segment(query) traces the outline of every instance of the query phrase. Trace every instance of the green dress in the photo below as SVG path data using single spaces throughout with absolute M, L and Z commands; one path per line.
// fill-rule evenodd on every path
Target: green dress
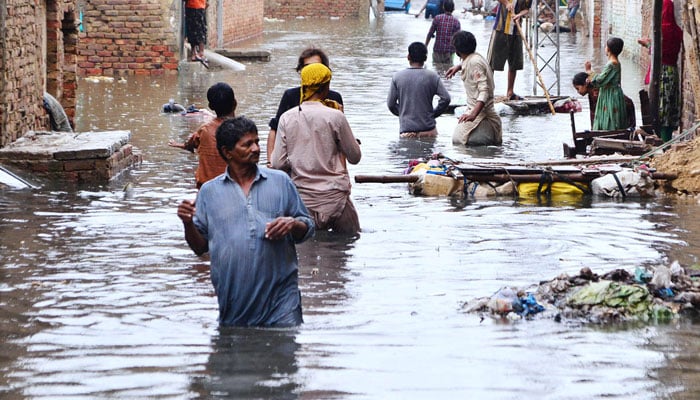
M 599 88 L 599 96 L 597 102 L 593 126 L 593 130 L 617 130 L 627 128 L 629 124 L 626 112 L 626 107 L 624 94 L 621 88 L 621 67 L 619 63 L 608 62 L 600 73 L 595 75 L 591 79 L 592 86 Z

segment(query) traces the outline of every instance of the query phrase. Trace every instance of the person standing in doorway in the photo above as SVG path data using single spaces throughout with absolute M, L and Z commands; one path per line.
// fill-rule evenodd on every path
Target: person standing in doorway
M 451 101 L 450 96 L 436 72 L 424 68 L 424 64 L 427 58 L 427 48 L 423 42 L 412 42 L 408 48 L 408 56 L 409 68 L 397 72 L 393 75 L 387 99 L 387 106 L 393 114 L 399 116 L 400 136 L 406 138 L 436 137 L 438 133 L 436 127 L 436 118 L 446 111 Z M 435 96 L 439 97 L 437 106 L 433 108 L 433 100 Z
M 452 64 L 452 57 L 455 53 L 455 49 L 451 42 L 453 35 L 462 28 L 458 19 L 452 15 L 454 8 L 454 2 L 451 0 L 445 0 L 443 3 L 444 13 L 437 16 L 433 19 L 431 26 L 426 37 L 425 45 L 428 46 L 433 36 L 435 37 L 435 42 L 433 46 L 432 58 L 434 63 L 445 64 Z
M 680 75 L 678 67 L 678 57 L 683 44 L 683 32 L 676 22 L 674 12 L 674 4 L 672 0 L 663 0 L 662 9 L 661 40 L 661 69 L 659 79 L 659 113 L 660 137 L 665 142 L 671 140 L 673 132 L 677 129 L 680 124 Z M 651 49 L 651 40 L 647 38 L 637 40 L 639 44 Z M 651 65 L 645 78 L 645 85 L 650 83 Z
M 529 10 L 531 6 L 531 0 L 498 0 L 499 4 L 489 46 L 487 58 L 493 71 L 503 71 L 507 60 L 508 64 L 507 88 L 506 97 L 507 100 L 519 100 L 523 98 L 513 92 L 517 73 L 517 71 L 523 69 L 523 44 L 518 27 L 522 18 L 529 14 Z
M 206 9 L 207 5 L 206 0 L 185 0 L 185 23 L 187 39 L 191 47 L 191 61 L 199 61 L 206 65 L 207 61 L 204 52 L 207 41 L 207 30 Z
M 192 250 L 199 255 L 209 252 L 211 257 L 210 275 L 218 300 L 220 326 L 249 326 L 282 327 L 295 326 L 303 323 L 301 299 L 298 283 L 298 264 L 295 245 L 311 237 L 315 232 L 313 222 L 293 183 L 285 173 L 258 167 L 260 152 L 258 133 L 254 122 L 244 117 L 237 117 L 223 122 L 216 132 L 217 148 L 227 164 L 226 172 L 204 184 L 198 193 L 196 203 L 185 199 L 178 207 L 177 214 L 184 226 L 185 239 Z

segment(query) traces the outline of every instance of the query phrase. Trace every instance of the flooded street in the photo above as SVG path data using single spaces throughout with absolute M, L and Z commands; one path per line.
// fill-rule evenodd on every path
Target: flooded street
M 548 204 L 509 198 L 468 201 L 412 196 L 404 184 L 353 184 L 353 196 L 362 227 L 360 238 L 348 240 L 322 234 L 298 247 L 305 324 L 293 330 L 219 329 L 217 322 L 217 304 L 209 278 L 208 259 L 195 256 L 185 243 L 176 207 L 181 200 L 194 198 L 195 155 L 166 146 L 169 140 L 183 140 L 204 121 L 198 116 L 165 115 L 158 112 L 168 99 L 205 108 L 207 87 L 222 80 L 233 86 L 238 102 L 237 113 L 257 122 L 263 143 L 283 90 L 299 84 L 294 68 L 300 51 L 312 43 L 328 52 L 334 74 L 331 87 L 342 94 L 351 128 L 362 142 L 363 160 L 350 168 L 350 174 L 400 174 L 408 160 L 440 151 L 453 159 L 483 158 L 531 161 L 562 158 L 562 143 L 572 141 L 568 114 L 525 116 L 503 114 L 503 147 L 471 150 L 451 145 L 451 135 L 457 120 L 452 114 L 438 118 L 439 138 L 426 142 L 398 138 L 398 122 L 385 105 L 392 73 L 407 67 L 406 52 L 411 41 L 424 41 L 430 21 L 399 13 L 388 13 L 383 20 L 266 22 L 266 35 L 246 46 L 272 51 L 271 62 L 246 62 L 245 72 L 198 69 L 172 77 L 128 77 L 126 82 L 79 83 L 76 131 L 130 129 L 133 145 L 142 151 L 144 163 L 106 185 L 65 185 L 39 181 L 40 190 L 0 192 L 0 399 L 198 399 L 221 398 L 232 399 L 700 399 L 700 335 L 697 321 L 683 319 L 669 324 L 603 327 L 548 320 L 501 322 L 462 312 L 463 302 L 490 295 L 503 286 L 526 286 L 589 266 L 594 272 L 679 261 L 685 266 L 699 263 L 700 247 L 699 205 L 670 198 L 619 201 L 600 199 Z M 605 62 L 585 38 L 562 34 L 561 95 L 576 94 L 569 82 L 588 57 L 599 67 Z M 470 14 L 461 19 L 462 29 L 475 33 L 478 53 L 486 54 L 492 23 Z M 637 103 L 643 72 L 623 58 L 623 88 Z M 516 93 L 530 95 L 534 71 L 527 61 L 516 82 Z M 465 95 L 460 79 L 444 82 L 455 103 Z M 590 127 L 587 101 L 582 98 L 583 112 L 575 114 L 578 131 Z M 506 94 L 506 72 L 496 72 L 496 96 Z

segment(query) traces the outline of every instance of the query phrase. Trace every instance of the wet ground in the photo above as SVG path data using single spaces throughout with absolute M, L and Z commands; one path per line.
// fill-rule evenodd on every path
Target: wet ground
M 684 265 L 697 263 L 700 252 L 698 206 L 667 197 L 643 201 L 575 200 L 547 204 L 509 198 L 467 201 L 411 196 L 403 184 L 355 184 L 352 194 L 364 229 L 359 239 L 345 240 L 323 235 L 299 247 L 305 324 L 294 330 L 219 329 L 206 258 L 196 257 L 186 246 L 174 208 L 182 199 L 194 197 L 195 156 L 166 146 L 170 139 L 182 140 L 203 121 L 198 116 L 160 115 L 161 105 L 170 99 L 204 108 L 206 88 L 221 80 L 232 84 L 239 102 L 238 112 L 258 122 L 263 142 L 283 89 L 297 84 L 296 59 L 302 49 L 312 43 L 328 51 L 334 72 L 332 87 L 342 93 L 349 122 L 363 145 L 363 160 L 351 169 L 351 175 L 400 173 L 409 159 L 439 151 L 454 158 L 483 157 L 514 160 L 562 158 L 561 142 L 571 141 L 569 115 L 517 116 L 504 113 L 504 144 L 502 148 L 466 149 L 451 145 L 454 115 L 438 118 L 439 137 L 430 143 L 398 139 L 398 120 L 386 110 L 385 99 L 392 72 L 405 67 L 408 43 L 424 40 L 430 22 L 391 12 L 384 20 L 267 22 L 265 37 L 246 45 L 273 52 L 270 63 L 246 63 L 247 71 L 200 70 L 175 77 L 131 77 L 124 83 L 80 83 L 77 131 L 131 129 L 133 144 L 143 151 L 144 163 L 106 186 L 63 186 L 44 181 L 36 191 L 3 191 L 0 196 L 0 397 L 9 399 L 40 398 L 93 399 L 97 398 L 378 399 L 472 398 L 479 399 L 589 399 L 593 398 L 696 399 L 700 396 L 698 321 L 683 320 L 660 325 L 602 327 L 550 321 L 500 322 L 461 312 L 463 301 L 491 295 L 504 285 L 521 287 L 587 266 L 597 272 L 679 260 Z M 567 84 L 588 57 L 603 63 L 585 37 L 562 36 L 562 94 L 574 94 Z M 477 35 L 479 52 L 486 53 L 491 23 L 468 15 L 461 26 Z M 625 61 L 623 89 L 636 94 L 643 73 Z M 528 94 L 534 79 L 529 65 L 517 80 L 517 93 Z M 461 82 L 454 80 L 445 83 L 455 99 L 461 98 Z M 578 127 L 588 127 L 587 103 L 576 117 Z M 497 95 L 505 93 L 505 73 L 496 73 Z

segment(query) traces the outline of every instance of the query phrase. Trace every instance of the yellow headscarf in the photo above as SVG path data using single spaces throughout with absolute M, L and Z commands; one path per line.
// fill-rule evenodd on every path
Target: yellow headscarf
M 330 69 L 323 64 L 319 63 L 313 63 L 305 66 L 301 71 L 301 98 L 300 103 L 307 100 L 321 88 L 325 84 L 331 81 L 332 73 Z

